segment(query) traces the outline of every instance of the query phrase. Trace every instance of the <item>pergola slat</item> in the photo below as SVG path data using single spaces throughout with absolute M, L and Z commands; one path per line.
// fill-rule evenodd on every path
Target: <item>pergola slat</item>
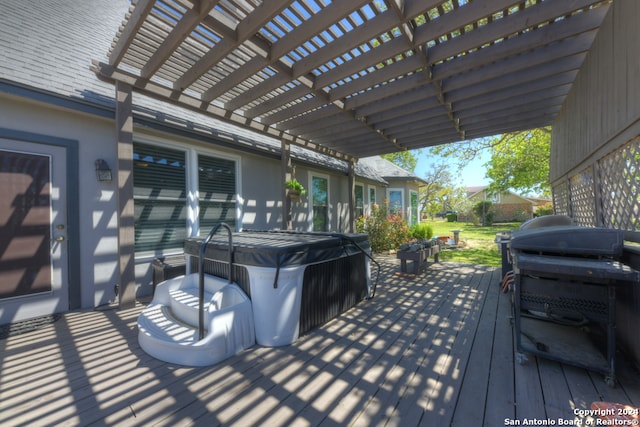
M 371 40 L 380 34 L 392 28 L 398 24 L 397 17 L 391 12 L 387 11 L 380 14 L 348 33 L 341 38 L 332 43 L 328 44 L 309 55 L 296 62 L 293 67 L 293 77 L 298 77 L 309 72 L 336 57 L 343 54 L 351 49 L 355 46 L 361 45 Z
M 270 56 L 276 59 L 280 58 L 299 45 L 301 40 L 306 40 L 316 35 L 332 25 L 337 21 L 353 11 L 368 3 L 370 0 L 349 0 L 351 1 L 332 2 L 312 17 L 302 25 L 299 25 L 273 45 L 270 52 Z
M 218 2 L 218 0 L 202 0 L 197 6 L 189 10 L 176 25 L 171 32 L 162 42 L 152 56 L 142 68 L 141 75 L 147 78 L 154 74 L 167 59 L 200 23 L 203 18 L 208 15 L 211 10 Z
M 146 18 L 154 5 L 154 0 L 139 0 L 132 12 L 125 25 L 123 30 L 119 36 L 115 45 L 110 52 L 109 61 L 109 65 L 118 65 L 132 44 L 137 33 L 143 25 Z
M 560 50 L 571 49 L 574 54 L 575 50 L 568 41 L 575 37 L 576 44 L 587 45 L 595 36 L 596 23 L 598 18 L 602 20 L 603 16 L 597 16 L 597 12 L 601 12 L 598 8 L 593 11 L 585 12 L 571 19 L 571 24 L 559 25 L 549 25 L 535 31 L 528 32 L 516 38 L 505 40 L 499 43 L 434 67 L 434 78 L 441 79 L 448 77 L 470 70 L 474 70 L 480 67 L 500 60 L 521 58 L 526 62 L 529 55 L 519 56 L 537 48 L 544 47 L 551 49 L 555 46 L 549 41 L 554 40 L 565 44 Z M 592 34 L 591 38 L 585 34 Z
M 507 0 L 363 0 L 322 2 L 315 0 L 269 0 L 138 0 L 124 19 L 110 51 L 108 63 L 92 66 L 102 77 L 132 85 L 136 91 L 296 144 L 344 159 L 446 143 L 530 123 L 549 123 L 557 112 L 557 102 L 565 97 L 609 7 L 610 1 L 591 0 L 539 1 Z M 514 116 L 513 111 L 519 111 L 528 121 Z
M 506 74 L 524 71 L 534 66 L 544 64 L 548 64 L 553 67 L 555 61 L 587 51 L 595 36 L 595 32 L 589 32 L 581 35 L 570 41 L 566 40 L 560 43 L 555 44 L 531 51 L 528 55 L 510 57 L 502 61 L 479 68 L 472 73 L 467 73 L 454 76 L 448 80 L 450 89 L 454 90 L 481 83 Z M 441 70 L 436 69 L 433 74 L 437 74 Z M 443 73 L 447 73 L 446 69 Z
M 209 69 L 234 50 L 237 46 L 251 37 L 267 22 L 276 14 L 287 6 L 288 0 L 271 0 L 273 1 L 263 3 L 255 9 L 242 21 L 238 25 L 235 31 L 235 36 L 233 39 L 229 37 L 223 39 L 202 58 L 176 82 L 175 87 L 182 89 L 187 88 Z

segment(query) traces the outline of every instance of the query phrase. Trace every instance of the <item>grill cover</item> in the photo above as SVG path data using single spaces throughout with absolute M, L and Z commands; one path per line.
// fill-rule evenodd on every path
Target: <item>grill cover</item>
M 545 227 L 513 231 L 510 244 L 512 252 L 528 252 L 542 254 L 573 256 L 609 257 L 617 259 L 622 256 L 624 243 L 623 231 L 615 229 L 606 228 L 571 226 L 551 226 Z
M 635 282 L 639 280 L 639 273 L 630 267 L 612 259 L 594 259 L 538 255 L 534 255 L 521 253 L 517 256 L 516 261 L 518 270 L 527 274 L 543 277 L 563 277 L 568 279 L 581 280 L 585 282 L 607 283 L 630 282 Z

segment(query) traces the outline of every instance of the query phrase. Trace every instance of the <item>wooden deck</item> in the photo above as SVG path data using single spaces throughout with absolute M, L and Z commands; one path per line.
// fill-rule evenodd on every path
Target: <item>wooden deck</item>
M 72 313 L 37 331 L 0 340 L 0 426 L 35 425 L 220 425 L 379 426 L 496 426 L 532 420 L 584 420 L 573 409 L 587 409 L 593 400 L 615 401 L 640 406 L 640 375 L 621 360 L 619 364 L 619 387 L 607 388 L 601 375 L 533 357 L 524 365 L 515 364 L 509 295 L 499 293 L 499 269 L 447 263 L 432 264 L 418 277 L 398 276 L 399 260 L 382 256 L 383 275 L 374 300 L 365 301 L 338 318 L 300 338 L 294 345 L 276 348 L 254 347 L 214 367 L 191 368 L 165 364 L 147 356 L 137 345 L 136 319 L 142 305 L 127 311 L 110 310 Z

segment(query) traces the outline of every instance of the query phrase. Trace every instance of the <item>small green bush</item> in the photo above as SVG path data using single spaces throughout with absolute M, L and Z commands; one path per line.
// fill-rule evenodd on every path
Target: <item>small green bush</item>
M 448 222 L 456 222 L 457 220 L 457 214 L 453 213 L 448 213 L 450 214 L 446 214 L 447 223 Z
M 534 215 L 536 217 L 541 216 L 552 215 L 556 212 L 554 212 L 554 208 L 551 204 L 547 206 L 542 206 L 537 209 Z
M 412 237 L 418 240 L 430 240 L 433 236 L 433 228 L 429 225 L 425 223 L 414 224 L 411 228 L 411 237 Z

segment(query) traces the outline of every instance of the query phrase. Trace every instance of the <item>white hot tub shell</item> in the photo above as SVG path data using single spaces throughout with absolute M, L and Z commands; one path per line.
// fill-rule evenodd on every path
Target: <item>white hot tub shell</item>
M 369 295 L 371 291 L 369 260 L 362 251 L 370 251 L 367 234 L 298 233 L 294 232 L 250 232 L 233 233 L 233 279 L 251 298 L 257 343 L 264 346 L 282 346 L 295 342 L 301 334 L 326 322 L 352 307 Z M 216 236 L 207 246 L 205 253 L 205 273 L 228 278 L 228 243 L 225 236 Z M 189 258 L 189 269 L 197 272 L 200 245 L 203 239 L 193 238 L 185 242 L 185 253 Z

